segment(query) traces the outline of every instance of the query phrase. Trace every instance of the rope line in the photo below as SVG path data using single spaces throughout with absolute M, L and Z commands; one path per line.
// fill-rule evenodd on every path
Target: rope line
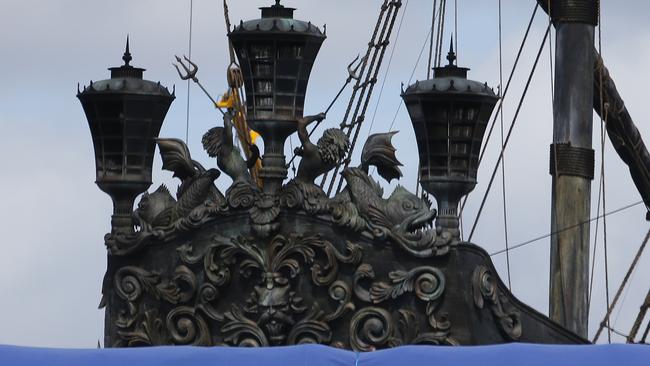
M 446 14 L 446 0 L 441 0 L 441 7 L 439 13 L 438 36 L 436 55 L 437 55 L 436 62 L 436 67 L 440 67 L 441 63 L 442 49 L 445 22 Z
M 427 72 L 427 79 L 431 79 L 432 63 L 434 55 L 433 56 L 434 42 L 434 38 L 436 19 L 437 0 L 434 0 L 433 5 L 432 19 L 431 23 L 430 36 L 431 34 L 430 39 L 429 54 Z
M 632 263 L 627 272 L 609 307 L 608 308 L 603 320 L 601 322 L 599 328 L 596 333 L 593 339 L 592 343 L 596 343 L 604 327 L 608 325 L 609 318 L 620 297 L 623 290 L 627 284 L 632 274 L 638 263 L 640 258 L 644 251 L 647 244 L 650 239 L 650 229 L 645 237 L 634 258 Z M 644 202 L 642 201 L 637 203 L 637 205 Z
M 503 209 L 504 234 L 506 254 L 506 261 L 508 285 L 509 290 L 512 290 L 511 273 L 509 250 L 507 208 L 506 180 L 505 156 L 501 165 Z M 503 88 L 503 64 L 502 41 L 502 1 L 498 0 L 498 27 L 499 49 L 499 93 L 500 95 Z M 504 114 L 501 110 L 500 117 L 501 146 L 504 148 Z
M 481 151 L 479 158 L 479 165 L 481 163 L 490 141 L 498 117 L 502 110 L 504 101 L 508 93 L 511 82 L 518 65 L 530 32 L 534 20 L 539 6 L 540 5 L 536 3 L 520 46 L 507 82 L 505 88 L 499 101 L 499 105 L 493 119 L 492 120 L 491 125 Z M 463 211 L 469 195 L 466 195 L 463 200 L 459 214 L 462 222 Z
M 191 80 L 187 79 L 187 92 L 186 115 L 186 130 L 185 143 L 189 145 L 189 137 L 190 115 L 190 109 L 191 87 Z M 192 44 L 193 22 L 193 0 L 190 0 L 189 28 L 188 51 L 188 57 L 191 61 L 192 57 Z
M 411 73 L 408 81 L 407 84 L 410 85 L 413 79 L 413 77 L 418 67 L 425 49 L 426 49 L 426 42 L 428 39 L 429 35 L 427 35 L 427 40 L 426 38 L 422 48 L 421 49 L 417 59 Z M 395 123 L 400 110 L 403 104 L 403 99 L 399 104 L 393 119 L 391 123 L 389 128 L 389 132 L 392 132 Z
M 643 203 L 643 201 L 637 201 L 639 202 L 632 203 L 617 209 L 592 218 L 589 220 L 578 223 L 541 236 L 535 238 L 521 243 L 516 245 L 510 246 L 510 251 L 524 247 L 555 235 L 565 231 L 570 230 L 585 224 L 590 223 L 605 216 L 610 216 L 627 210 L 637 206 Z M 490 254 L 490 256 L 494 256 L 499 255 L 505 253 L 505 250 L 500 250 Z
M 604 105 L 603 76 L 603 68 L 599 68 L 599 95 L 601 102 L 601 111 L 605 111 L 605 117 L 603 120 L 603 113 L 599 114 L 600 118 L 601 148 L 601 171 L 602 199 L 603 211 L 606 212 L 606 190 L 605 167 L 605 131 L 604 126 L 607 124 L 608 112 Z M 607 309 L 610 305 L 609 280 L 608 254 L 607 233 L 607 222 L 606 218 L 603 218 L 603 238 L 604 260 L 605 281 L 606 301 Z M 599 55 L 602 55 L 602 16 L 599 2 L 598 44 L 599 50 Z M 607 319 L 608 341 L 611 345 L 611 325 L 609 319 Z
M 456 54 L 456 63 L 458 66 L 459 62 L 459 58 L 458 39 L 458 0 L 454 0 L 454 46 Z
M 492 174 L 488 187 L 481 204 L 476 218 L 472 227 L 468 241 L 471 241 L 484 208 L 488 196 L 490 192 L 500 165 L 503 160 L 504 153 L 510 139 L 524 101 L 536 70 L 541 55 L 549 35 L 551 27 L 549 26 L 546 30 L 544 37 L 538 52 L 532 69 L 530 73 L 511 124 L 510 125 L 508 132 L 495 167 Z
M 362 60 L 359 72 L 349 100 L 348 105 L 341 124 L 341 129 L 344 129 L 347 124 L 356 100 L 357 102 L 357 108 L 348 125 L 353 127 L 357 121 L 356 119 L 359 106 L 366 92 L 368 83 L 370 82 L 370 74 L 374 66 L 377 48 L 376 47 L 382 40 L 386 27 L 395 5 L 389 0 L 385 0 L 382 4 L 375 28 L 368 44 L 366 53 Z M 330 172 L 326 172 L 323 176 L 319 186 L 324 189 L 328 180 Z M 333 186 L 339 167 L 337 167 L 333 173 L 332 181 L 330 185 L 328 196 Z M 353 131 L 351 127 L 346 134 L 349 137 Z M 372 62 L 369 61 L 373 53 L 373 49 L 375 49 Z M 358 93 L 362 94 L 357 98 Z M 380 29 L 382 33 L 379 35 Z M 366 69 L 370 66 L 370 69 Z
M 593 248 L 589 287 L 588 296 L 587 309 L 588 313 L 590 312 L 594 280 L 595 272 L 595 268 L 597 253 L 597 248 L 599 228 L 599 221 L 601 220 L 596 220 Z M 599 180 L 597 204 L 597 215 L 600 215 L 601 209 L 602 182 L 603 176 L 601 173 L 599 176 Z
M 397 45 L 406 13 L 404 10 L 401 16 L 400 23 L 399 23 L 394 42 L 388 62 L 387 67 L 385 71 L 379 95 L 376 103 L 375 108 L 367 136 L 370 136 L 375 122 L 376 117 L 383 94 L 392 63 L 395 51 L 396 51 Z M 405 10 L 408 5 L 408 0 L 405 6 Z
M 337 195 L 343 187 L 344 179 L 338 176 L 338 172 L 342 169 L 345 170 L 349 165 L 365 118 L 366 112 L 370 102 L 383 61 L 387 47 L 390 43 L 390 40 L 400 7 L 402 6 L 402 0 L 389 3 L 392 8 L 392 12 L 390 11 L 383 28 L 380 38 L 382 41 L 376 45 L 371 64 L 366 80 L 363 87 L 362 98 L 359 99 L 348 132 L 348 137 L 353 135 L 348 153 L 348 157 L 344 160 L 343 167 L 339 164 L 334 171 L 327 193 L 328 197 L 332 193 L 337 177 L 339 182 L 336 191 Z M 405 0 L 404 11 L 408 8 L 409 1 Z

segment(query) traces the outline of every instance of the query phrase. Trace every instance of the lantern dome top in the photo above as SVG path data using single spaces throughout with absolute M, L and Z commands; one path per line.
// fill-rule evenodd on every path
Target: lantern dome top
M 402 94 L 402 96 L 414 94 L 459 94 L 483 96 L 497 98 L 493 89 L 489 87 L 487 83 L 483 83 L 468 79 L 467 74 L 470 69 L 461 67 L 455 66 L 456 55 L 453 48 L 453 39 L 447 57 L 448 65 L 434 68 L 434 78 L 429 80 L 419 81 L 409 86 Z
M 159 82 L 155 82 L 143 79 L 143 74 L 146 69 L 134 67 L 130 65 L 132 58 L 129 45 L 129 38 L 127 37 L 125 52 L 122 58 L 125 64 L 121 66 L 108 68 L 111 72 L 111 78 L 99 81 L 90 81 L 89 85 L 84 87 L 83 91 L 79 92 L 80 95 L 91 94 L 133 94 L 155 96 L 173 97 L 174 92 L 171 92 Z
M 293 14 L 296 9 L 282 6 L 279 0 L 276 0 L 276 4 L 268 7 L 264 7 L 260 8 L 261 12 L 261 18 L 247 21 L 241 21 L 239 25 L 234 27 L 232 33 L 247 32 L 270 32 L 306 34 L 316 36 L 325 37 L 325 33 L 310 22 L 294 19 Z

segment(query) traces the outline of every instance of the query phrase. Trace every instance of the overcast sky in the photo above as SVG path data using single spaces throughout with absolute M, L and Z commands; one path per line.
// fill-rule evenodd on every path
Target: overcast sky
M 132 65 L 148 68 L 144 77 L 177 89 L 177 97 L 166 119 L 160 136 L 185 138 L 187 90 L 170 65 L 174 54 L 188 53 L 189 0 L 124 0 L 102 1 L 76 0 L 0 0 L 0 139 L 1 192 L 0 221 L 0 344 L 65 347 L 93 347 L 103 336 L 103 311 L 97 310 L 106 259 L 103 235 L 110 230 L 111 200 L 95 186 L 93 151 L 86 120 L 76 96 L 77 84 L 108 78 L 107 67 L 120 66 L 127 32 L 131 37 Z M 550 232 L 550 177 L 548 173 L 548 148 L 552 138 L 550 58 L 547 46 L 520 115 L 506 155 L 506 178 L 510 245 L 514 245 Z M 283 4 L 300 8 L 296 16 L 319 25 L 327 23 L 328 37 L 314 68 L 307 95 L 306 114 L 315 114 L 325 109 L 346 77 L 346 65 L 367 46 L 382 0 L 284 0 Z M 650 138 L 650 125 L 646 114 L 650 56 L 650 3 L 643 0 L 602 0 L 603 57 L 629 110 L 647 142 Z M 404 21 L 390 65 L 386 59 L 362 135 L 364 139 L 375 114 L 373 132 L 387 132 L 400 103 L 400 83 L 407 83 L 429 30 L 432 1 L 404 0 Z M 458 0 L 458 23 L 459 65 L 472 68 L 469 78 L 499 85 L 497 0 Z M 228 61 L 224 23 L 220 0 L 194 0 L 193 59 L 200 65 L 199 78 L 215 96 L 226 90 L 225 71 Z M 518 298 L 545 314 L 548 310 L 549 239 L 545 239 L 511 252 L 512 291 Z M 614 294 L 649 226 L 641 205 L 607 219 L 609 253 L 610 293 Z M 503 54 L 506 77 L 511 67 L 534 4 L 534 0 L 503 0 Z M 641 200 L 626 169 L 607 140 L 605 154 L 608 211 Z M 613 318 L 615 328 L 627 334 L 650 285 L 650 255 L 645 254 Z M 207 99 L 193 86 L 190 101 L 189 145 L 195 159 L 209 167 L 215 164 L 201 149 L 200 136 L 220 120 Z M 493 189 L 473 240 L 491 253 L 505 247 L 500 181 Z M 509 125 L 548 21 L 540 11 L 504 109 L 505 122 Z M 405 165 L 402 183 L 411 190 L 415 189 L 417 158 L 409 118 L 402 107 L 395 120 L 397 156 Z M 464 223 L 472 224 L 498 154 L 498 133 L 479 172 L 479 185 L 468 201 Z M 599 235 L 590 329 L 591 336 L 605 313 L 602 231 Z M 258 7 L 270 4 L 270 0 L 230 1 L 232 22 L 259 17 Z M 152 190 L 162 183 L 175 186 L 170 173 L 162 171 L 157 157 Z M 328 115 L 326 127 L 339 125 L 347 94 Z M 505 254 L 492 257 L 503 280 L 507 277 Z M 599 120 L 595 120 L 594 146 L 600 167 Z M 417 66 L 415 78 L 426 79 L 426 56 Z M 446 33 L 450 35 L 454 22 L 450 4 Z M 217 181 L 222 189 L 230 184 L 224 176 Z M 592 214 L 596 213 L 595 193 Z M 597 180 L 591 188 L 597 193 Z

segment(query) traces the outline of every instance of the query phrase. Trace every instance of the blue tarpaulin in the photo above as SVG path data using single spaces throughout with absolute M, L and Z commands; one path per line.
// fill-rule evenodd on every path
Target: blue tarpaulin
M 5 366 L 114 366 L 220 366 L 351 366 L 391 366 L 398 365 L 417 366 L 421 365 L 450 366 L 474 365 L 479 366 L 503 366 L 514 365 L 537 366 L 575 366 L 579 365 L 600 366 L 610 365 L 631 366 L 650 366 L 650 347 L 642 345 L 607 345 L 563 346 L 520 344 L 470 347 L 444 347 L 410 346 L 367 353 L 358 353 L 317 345 L 253 349 L 220 347 L 206 348 L 182 347 L 165 347 L 126 349 L 90 349 L 84 350 L 36 348 L 9 346 L 0 346 L 0 365 Z

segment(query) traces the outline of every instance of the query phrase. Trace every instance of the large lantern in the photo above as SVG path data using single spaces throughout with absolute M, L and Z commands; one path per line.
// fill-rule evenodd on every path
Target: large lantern
M 467 79 L 467 73 L 469 69 L 457 67 L 454 63 L 456 58 L 452 47 L 447 57 L 449 64 L 444 67 L 434 68 L 434 79 L 418 82 L 408 87 L 401 95 L 407 107 L 416 134 L 420 164 L 420 178 L 423 188 L 434 196 L 438 203 L 438 217 L 436 225 L 439 229 L 449 232 L 454 238 L 459 238 L 458 204 L 461 198 L 473 190 L 476 185 L 480 151 L 487 124 L 498 99 L 494 92 L 487 84 Z
M 152 168 L 155 149 L 155 140 L 158 136 L 165 116 L 175 96 L 159 83 L 143 80 L 144 69 L 134 67 L 129 64 L 132 59 L 127 42 L 123 66 L 111 68 L 111 79 L 89 83 L 77 96 L 81 102 L 88 121 L 93 141 L 96 166 L 96 182 L 100 189 L 111 196 L 114 206 L 112 221 L 112 232 L 129 232 L 133 231 L 131 216 L 134 201 L 137 196 L 147 190 L 152 183 Z
M 261 18 L 240 23 L 229 33 L 229 37 L 236 51 L 245 82 L 247 105 L 247 119 L 253 129 L 260 133 L 264 140 L 265 152 L 263 167 L 260 175 L 264 180 L 265 189 L 274 191 L 287 175 L 284 153 L 284 143 L 287 137 L 297 130 L 296 120 L 303 117 L 305 97 L 311 70 L 321 46 L 326 37 L 320 29 L 309 22 L 293 19 L 294 8 L 283 7 L 277 0 L 275 5 L 261 8 Z

